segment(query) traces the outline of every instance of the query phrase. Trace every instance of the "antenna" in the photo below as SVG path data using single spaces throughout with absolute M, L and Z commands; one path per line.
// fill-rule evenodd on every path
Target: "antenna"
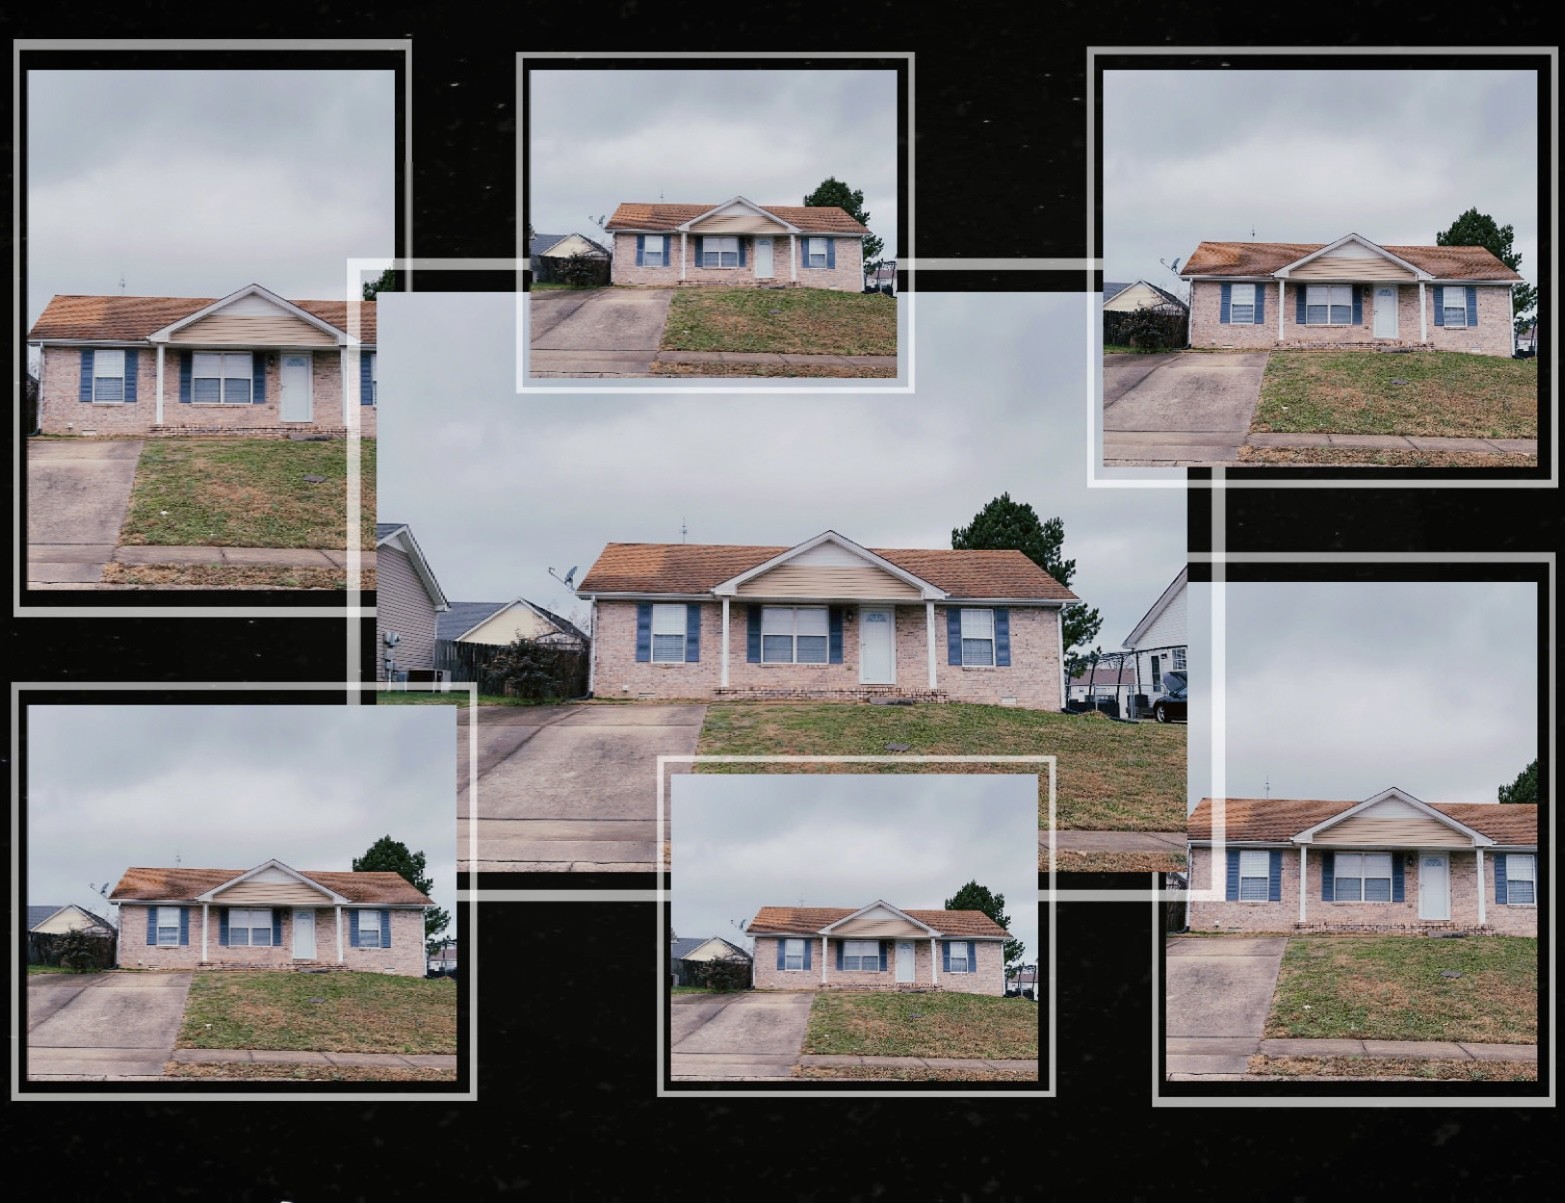
M 120 276 L 120 281 L 119 281 L 122 294 L 124 294 L 126 287 L 126 283 L 123 271 Z
M 1269 800 L 1270 791 L 1269 778 L 1269 774 L 1266 779 L 1264 787 L 1265 791 L 1265 798 Z
M 1253 222 L 1252 223 L 1250 238 L 1254 241 L 1256 234 Z
M 688 528 L 685 520 L 682 516 L 680 534 L 681 532 L 681 542 L 684 543 L 687 541 Z

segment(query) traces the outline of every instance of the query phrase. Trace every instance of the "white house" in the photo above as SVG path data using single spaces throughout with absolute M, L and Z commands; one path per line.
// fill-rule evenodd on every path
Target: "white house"
M 1163 675 L 1169 671 L 1187 672 L 1187 601 L 1188 567 L 1182 568 L 1171 583 L 1125 639 L 1122 646 L 1128 651 L 1134 652 L 1134 694 L 1143 695 L 1150 701 L 1165 691 Z

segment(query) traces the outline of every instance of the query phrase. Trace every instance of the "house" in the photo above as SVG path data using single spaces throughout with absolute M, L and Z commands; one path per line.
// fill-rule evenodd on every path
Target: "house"
M 1183 567 L 1122 643 L 1122 647 L 1133 655 L 1133 699 L 1137 713 L 1145 710 L 1165 689 L 1162 675 L 1170 671 L 1186 674 L 1188 653 L 1187 632 L 1187 601 L 1188 567 Z
M 1535 354 L 1537 349 L 1537 323 L 1533 321 L 1524 326 L 1515 336 L 1515 345 L 1517 353 L 1530 354 Z
M 431 972 L 450 972 L 455 970 L 459 962 L 457 941 L 453 939 L 447 939 L 435 951 L 428 954 L 427 959 L 427 969 Z
M 1523 279 L 1485 248 L 1465 246 L 1380 246 L 1354 233 L 1330 243 L 1201 242 L 1179 275 L 1191 283 L 1190 345 L 1197 348 L 1284 349 L 1307 348 L 1414 348 L 1510 356 L 1513 350 L 1511 285 Z
M 112 937 L 116 934 L 114 926 L 109 920 L 74 904 L 62 906 L 27 906 L 27 917 L 28 933 L 60 935 L 77 930 L 85 931 L 90 935 Z
M 614 284 L 663 286 L 697 284 L 740 286 L 800 286 L 861 292 L 863 285 L 862 241 L 868 229 L 837 206 L 760 206 L 739 195 L 721 204 L 621 203 L 603 228 L 614 235 L 612 280 Z
M 1188 306 L 1179 297 L 1145 281 L 1137 281 L 1133 283 L 1103 283 L 1103 310 L 1107 313 L 1125 313 L 1148 309 L 1165 312 L 1182 314 L 1188 312 Z
M 888 291 L 895 295 L 897 283 L 897 261 L 893 259 L 883 261 L 865 272 L 865 289 L 873 291 Z
M 425 974 L 424 912 L 433 902 L 396 872 L 299 872 L 277 860 L 269 860 L 247 871 L 175 867 L 127 869 L 108 899 L 120 908 L 119 965 L 123 968 L 183 969 L 198 968 L 329 968 L 417 976 Z
M 450 607 L 432 571 L 407 524 L 376 523 L 376 587 L 377 681 L 407 681 L 410 674 L 430 674 L 423 679 L 433 679 L 438 616 Z
M 1106 656 L 1096 667 L 1088 666 L 1087 670 L 1072 676 L 1069 685 L 1069 700 L 1086 708 L 1098 707 L 1105 703 L 1113 703 L 1117 714 L 1128 714 L 1136 684 L 1134 675 L 1135 667 L 1130 657 L 1116 657 L 1117 663 L 1109 663 Z
M 363 436 L 375 434 L 377 390 L 376 303 L 287 300 L 253 283 L 221 299 L 126 296 L 54 296 L 26 338 L 40 349 L 40 432 L 59 435 L 248 435 L 343 434 L 354 416 Z
M 1004 944 L 1009 934 L 987 915 L 975 910 L 902 910 L 880 899 L 860 908 L 762 907 L 744 930 L 755 939 L 754 968 L 756 989 L 814 990 L 833 989 L 874 990 L 934 990 L 1003 996 L 1005 988 Z
M 751 962 L 751 954 L 744 949 L 720 937 L 678 938 L 672 941 L 670 951 L 670 971 L 674 985 L 691 985 L 689 968 L 694 964 L 716 960 L 739 959 L 747 964 Z
M 593 634 L 589 690 L 594 696 L 657 699 L 757 698 L 966 701 L 1058 710 L 1064 706 L 1060 609 L 1077 597 L 1017 550 L 870 550 L 831 530 L 792 547 L 614 543 L 606 547 L 578 586 L 578 596 L 591 603 Z
M 579 234 L 572 233 L 563 235 L 534 234 L 529 243 L 529 263 L 533 282 L 557 282 L 561 280 L 560 270 L 568 259 L 578 255 L 602 265 L 602 281 L 607 282 L 610 252 L 600 244 Z
M 1227 799 L 1220 808 L 1204 798 L 1188 818 L 1190 878 L 1189 927 L 1193 930 L 1276 932 L 1305 931 L 1361 931 L 1422 933 L 1473 932 L 1536 936 L 1538 925 L 1537 805 L 1530 804 L 1428 804 L 1395 787 L 1362 801 Z M 1213 892 L 1220 900 L 1203 900 L 1202 891 Z
M 441 642 L 475 643 L 493 646 L 506 646 L 521 638 L 562 647 L 585 648 L 590 638 L 568 620 L 525 599 L 519 598 L 509 602 L 489 603 L 452 602 L 437 618 L 436 639 Z
M 1025 966 L 1017 969 L 1007 975 L 1007 989 L 1016 991 L 1020 993 L 1031 991 L 1032 997 L 1037 998 L 1039 994 L 1038 972 L 1036 966 Z

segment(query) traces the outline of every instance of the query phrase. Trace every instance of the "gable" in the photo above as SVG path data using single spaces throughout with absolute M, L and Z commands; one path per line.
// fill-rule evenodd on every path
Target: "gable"
M 1104 302 L 1103 309 L 1108 312 L 1128 312 L 1151 308 L 1183 308 L 1183 303 L 1142 280 L 1128 286 L 1119 285 L 1117 292 Z
M 337 338 L 284 309 L 265 297 L 252 293 L 238 298 L 200 319 L 180 328 L 170 336 L 170 343 L 190 345 L 294 345 L 336 347 Z
M 832 936 L 848 938 L 892 937 L 927 937 L 928 931 L 883 907 L 875 907 L 863 914 L 833 927 Z
M 543 253 L 550 258 L 564 258 L 578 254 L 594 258 L 603 258 L 607 256 L 602 248 L 597 246 L 583 236 L 576 234 L 570 234 L 548 246 Z
M 691 233 L 704 234 L 777 234 L 787 232 L 787 227 L 781 220 L 765 212 L 759 212 L 747 205 L 737 202 L 731 202 L 690 225 Z
M 902 599 L 917 600 L 923 596 L 917 587 L 873 564 L 841 545 L 827 542 L 802 552 L 783 563 L 744 582 L 735 591 L 742 597 L 823 597 L 861 599 Z
M 517 603 L 491 616 L 460 637 L 461 642 L 505 646 L 520 637 L 535 640 L 545 636 L 560 634 L 555 626 L 535 613 L 526 605 Z
M 1353 282 L 1386 280 L 1413 281 L 1417 278 L 1414 272 L 1382 256 L 1376 255 L 1358 244 L 1349 244 L 1328 255 L 1322 255 L 1288 273 L 1289 280 L 1332 280 Z
M 227 906 L 262 905 L 318 905 L 330 899 L 328 891 L 297 879 L 294 875 L 274 866 L 262 870 L 233 885 L 220 887 L 213 891 L 213 901 Z
M 1398 796 L 1392 795 L 1376 802 L 1357 813 L 1318 832 L 1313 839 L 1314 844 L 1329 846 L 1386 846 L 1409 847 L 1431 846 L 1444 847 L 1473 847 L 1472 837 L 1441 822 Z

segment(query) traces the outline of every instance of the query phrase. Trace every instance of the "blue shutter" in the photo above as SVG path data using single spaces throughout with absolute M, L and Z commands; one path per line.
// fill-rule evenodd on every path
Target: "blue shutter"
M 761 655 L 762 607 L 758 605 L 752 605 L 747 608 L 747 663 L 760 663 Z
M 281 946 L 282 942 L 282 912 L 281 908 L 272 908 L 272 942 L 274 947 Z
M 1465 290 L 1466 304 L 1466 326 L 1475 327 L 1478 323 L 1476 286 L 1467 286 Z
M 380 947 L 389 949 L 392 945 L 391 912 L 388 908 L 380 911 L 381 926 Z
M 978 971 L 976 960 L 976 941 L 968 941 L 967 946 L 968 972 L 975 975 Z
M 1254 292 L 1254 324 L 1261 325 L 1265 323 L 1265 291 L 1266 285 L 1257 282 Z
M 827 268 L 835 268 L 835 238 L 829 238 L 826 240 L 827 258 L 826 264 Z
M 747 239 L 742 236 L 737 239 L 738 244 L 739 266 L 744 267 L 747 263 L 747 252 L 746 247 Z
M 955 607 L 947 607 L 948 664 L 958 666 L 962 665 L 961 629 L 960 610 Z
M 1507 862 L 1504 854 L 1497 854 L 1493 856 L 1495 868 L 1494 872 L 1495 880 L 1495 904 L 1500 905 L 1508 905 Z
M 157 907 L 149 907 L 147 910 L 147 945 L 156 945 L 156 931 Z
M 180 936 L 179 941 L 181 946 L 186 946 L 189 942 L 189 908 L 183 906 L 179 908 L 180 910 Z
M 843 660 L 843 608 L 838 606 L 833 606 L 828 609 L 829 628 L 828 641 L 828 659 L 830 664 L 841 664 Z
M 356 909 L 349 911 L 349 928 L 350 946 L 356 948 L 360 946 L 359 933 L 359 913 Z
M 700 656 L 699 648 L 700 642 L 701 610 L 700 606 L 696 604 L 686 604 L 686 634 L 685 661 L 691 663 L 699 662 Z
M 948 941 L 941 941 L 942 961 L 942 972 L 950 973 L 950 946 Z
M 1296 324 L 1301 326 L 1305 325 L 1307 316 L 1306 309 L 1307 285 L 1296 284 L 1295 296 L 1296 300 L 1296 309 L 1295 320 Z
M 843 971 L 843 961 L 845 941 L 839 939 L 836 943 L 835 967 L 839 971 Z
M 219 940 L 220 946 L 226 947 L 229 943 L 229 907 L 221 907 L 219 910 L 220 924 L 219 931 Z
M 1230 848 L 1227 852 L 1225 895 L 1225 901 L 1237 901 L 1239 896 L 1239 879 L 1240 859 L 1239 850 Z
M 879 943 L 879 972 L 886 972 L 888 967 L 889 947 L 889 941 L 882 939 Z
M 1405 902 L 1405 882 L 1404 859 L 1403 854 L 1393 851 L 1391 855 L 1392 865 L 1392 902 Z
M 1272 850 L 1269 857 L 1268 876 L 1268 901 L 1275 902 L 1281 902 L 1282 854 L 1280 850 Z
M 252 354 L 252 404 L 262 404 L 265 400 L 265 387 L 266 355 L 257 352 Z
M 813 939 L 806 938 L 803 942 L 803 969 L 810 970 L 812 966 L 812 949 Z
M 786 942 L 785 938 L 779 937 L 776 940 L 777 951 L 776 968 L 779 970 L 785 970 L 785 958 Z
M 651 603 L 637 603 L 637 611 L 635 645 L 635 657 L 637 662 L 651 662 Z
M 1007 667 L 1011 665 L 1009 625 L 1009 608 L 997 608 L 993 611 L 995 646 L 995 654 L 996 666 Z
M 1220 286 L 1221 291 L 1220 304 L 1220 324 L 1231 324 L 1231 283 L 1224 282 Z
M 1351 323 L 1356 326 L 1362 324 L 1362 289 L 1357 285 L 1351 285 Z
M 643 266 L 644 252 L 645 235 L 641 234 L 636 234 L 636 266 Z
M 371 351 L 361 351 L 360 358 L 360 405 L 371 405 L 375 403 L 372 367 L 372 357 L 375 353 Z
M 94 351 L 90 349 L 81 349 L 81 375 L 79 387 L 79 400 L 83 402 L 91 402 L 93 393 L 93 379 Z
M 1321 901 L 1326 902 L 1334 901 L 1334 853 L 1328 851 L 1321 853 Z
M 1444 326 L 1443 301 L 1444 286 L 1435 286 L 1433 290 L 1434 320 L 1436 327 Z
M 179 353 L 179 403 L 190 404 L 192 400 L 192 382 L 193 368 L 192 351 L 184 350 Z
M 132 348 L 124 351 L 125 370 L 123 390 L 123 398 L 126 403 L 133 403 L 137 401 L 138 351 Z

